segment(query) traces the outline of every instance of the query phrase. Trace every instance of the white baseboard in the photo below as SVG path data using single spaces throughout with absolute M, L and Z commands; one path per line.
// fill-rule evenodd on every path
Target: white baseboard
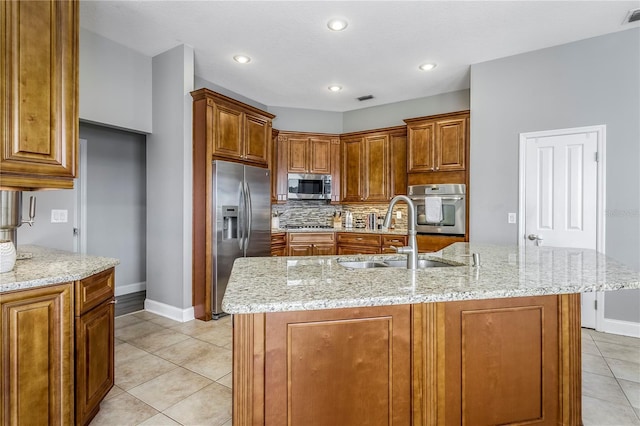
M 640 338 L 640 323 L 603 318 L 601 325 L 601 329 L 597 330 L 603 332 L 633 337 Z
M 147 290 L 146 289 L 146 281 L 144 282 L 139 282 L 126 285 L 115 286 L 115 296 L 120 296 L 128 294 Z
M 190 307 L 185 309 L 181 309 L 174 306 L 151 300 L 147 298 L 144 303 L 145 310 L 158 315 L 177 321 L 182 322 L 186 322 L 195 319 L 194 312 L 194 308 Z

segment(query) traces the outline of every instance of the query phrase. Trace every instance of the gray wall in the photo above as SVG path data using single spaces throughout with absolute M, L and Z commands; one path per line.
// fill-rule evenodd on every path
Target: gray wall
M 151 58 L 112 41 L 81 28 L 80 32 L 79 79 L 79 111 L 80 119 L 89 122 L 100 123 L 108 126 L 148 133 L 152 132 L 151 100 L 151 77 L 152 71 Z
M 470 239 L 474 242 L 517 244 L 517 226 L 507 224 L 507 212 L 516 212 L 518 208 L 518 147 L 519 133 L 594 125 L 606 124 L 606 254 L 636 269 L 640 270 L 640 128 L 640 29 L 629 30 L 475 65 L 471 69 Z M 613 319 L 640 322 L 640 291 L 605 293 L 605 317 Z
M 427 97 L 420 98 L 372 107 L 349 111 L 343 113 L 343 132 L 347 133 L 357 131 L 404 125 L 404 119 L 432 115 L 469 109 L 470 104 L 469 97 L 469 90 L 461 90 Z
M 80 128 L 80 137 L 87 140 L 87 174 L 86 185 L 87 203 L 86 254 L 119 258 L 120 263 L 116 269 L 116 291 L 120 294 L 141 290 L 145 287 L 146 276 L 146 136 L 139 134 L 83 123 Z
M 87 228 L 83 230 L 87 238 L 86 254 L 118 258 L 120 262 L 116 269 L 116 293 L 122 294 L 143 289 L 146 281 L 146 139 L 144 135 L 83 123 L 80 127 L 80 137 L 87 140 L 86 212 Z M 23 219 L 28 219 L 29 195 L 35 195 L 37 200 L 36 223 L 31 227 L 24 225 L 18 229 L 18 245 L 33 244 L 70 251 L 74 250 L 73 230 L 76 213 L 76 190 L 50 190 L 50 191 L 23 192 Z M 51 223 L 51 209 L 68 209 L 68 223 Z
M 325 111 L 305 109 L 281 107 L 269 107 L 269 112 L 277 116 L 273 121 L 273 127 L 280 130 L 339 134 L 343 132 L 343 113 L 339 112 Z
M 191 248 L 192 150 L 192 101 L 190 93 L 193 89 L 193 49 L 183 45 L 153 57 L 153 103 L 154 131 L 148 138 L 147 151 L 147 299 L 180 309 L 191 308 Z

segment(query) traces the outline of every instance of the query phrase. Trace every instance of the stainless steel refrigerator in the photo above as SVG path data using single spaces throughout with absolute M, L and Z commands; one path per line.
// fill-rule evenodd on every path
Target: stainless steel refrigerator
M 212 249 L 213 256 L 212 293 L 212 315 L 215 320 L 224 314 L 221 307 L 223 298 L 234 261 L 237 257 L 251 257 L 270 256 L 270 173 L 268 169 L 217 160 L 213 162 L 213 221 Z

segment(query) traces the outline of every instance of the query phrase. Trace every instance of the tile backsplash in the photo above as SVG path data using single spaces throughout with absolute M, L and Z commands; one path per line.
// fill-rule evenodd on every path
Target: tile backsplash
M 289 201 L 285 204 L 272 205 L 272 213 L 279 214 L 280 227 L 283 228 L 287 226 L 333 226 L 333 216 L 335 212 L 341 212 L 343 217 L 343 227 L 344 225 L 344 212 L 351 211 L 354 219 L 354 225 L 361 223 L 366 223 L 367 214 L 374 213 L 382 217 L 386 214 L 388 207 L 388 203 L 374 204 L 355 204 L 331 205 L 324 201 L 307 200 L 303 201 Z M 407 206 L 403 203 L 398 203 L 394 209 L 394 215 L 395 227 L 398 229 L 407 229 Z M 402 219 L 396 219 L 396 211 L 402 211 Z

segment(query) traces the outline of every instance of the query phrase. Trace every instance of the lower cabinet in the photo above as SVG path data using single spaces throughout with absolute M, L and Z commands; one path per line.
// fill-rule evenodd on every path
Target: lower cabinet
M 392 247 L 401 247 L 407 245 L 407 235 L 384 234 L 356 233 L 337 233 L 337 255 L 344 255 L 371 254 L 378 254 L 397 253 Z
M 335 255 L 335 235 L 332 231 L 328 233 L 288 233 L 288 256 L 303 256 L 326 255 Z
M 0 296 L 1 321 L 0 334 L 0 348 L 2 363 L 0 367 L 0 424 L 67 424 L 87 425 L 98 411 L 100 402 L 114 385 L 114 268 L 75 282 L 5 293 Z
M 438 251 L 454 243 L 459 242 L 466 242 L 465 236 L 441 235 L 434 235 L 430 234 L 428 235 L 417 235 L 416 240 L 417 238 L 418 250 L 421 253 L 425 253 Z
M 234 426 L 259 424 L 346 425 L 356 424 L 412 425 L 581 425 L 581 361 L 580 294 L 543 296 L 291 312 L 233 315 Z
M 51 424 L 68 425 L 74 423 L 73 400 L 74 396 L 73 327 L 73 283 L 67 283 L 58 285 L 0 294 L 1 321 L 0 334 L 0 350 L 2 362 L 0 366 L 0 425 L 40 425 Z
M 275 233 L 271 234 L 271 246 L 270 250 L 271 252 L 271 256 L 288 256 L 287 245 L 287 235 L 286 231 L 281 233 Z

